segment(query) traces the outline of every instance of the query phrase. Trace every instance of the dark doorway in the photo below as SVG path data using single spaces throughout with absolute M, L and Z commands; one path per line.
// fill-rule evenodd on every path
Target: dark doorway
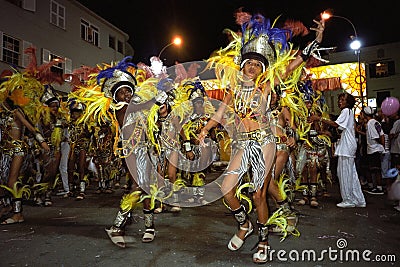
M 381 107 L 382 102 L 387 98 L 385 97 L 390 97 L 390 91 L 379 91 L 381 92 L 377 92 L 377 107 Z

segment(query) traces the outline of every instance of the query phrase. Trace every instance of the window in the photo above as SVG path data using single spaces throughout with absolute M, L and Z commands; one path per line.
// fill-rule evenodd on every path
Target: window
M 384 49 L 378 49 L 377 52 L 377 58 L 384 58 L 385 54 L 385 53 Z
M 63 69 L 63 59 L 60 57 L 56 55 L 52 54 L 50 54 L 50 61 L 58 61 L 59 63 L 54 65 L 50 68 L 51 72 L 56 73 L 60 75 L 63 75 L 64 70 Z
M 115 37 L 114 37 L 110 35 L 109 38 L 109 47 L 113 49 L 115 49 Z
M 50 68 L 51 72 L 55 73 L 61 76 L 64 74 L 68 74 L 72 72 L 72 63 L 71 59 L 60 56 L 53 53 L 46 49 L 42 49 L 42 63 L 49 63 L 49 62 L 54 60 L 59 62 Z
M 82 39 L 99 47 L 99 30 L 97 27 L 82 19 L 81 20 L 81 37 Z
M 123 45 L 122 41 L 118 40 L 118 51 L 117 49 L 118 52 L 123 54 Z
M 378 91 L 377 93 L 377 97 L 376 99 L 378 108 L 379 107 L 381 107 L 382 103 L 386 98 L 391 96 L 390 93 L 390 91 L 388 90 L 383 89 L 382 91 Z
M 51 23 L 63 29 L 65 29 L 65 7 L 54 1 L 50 1 L 50 23 Z
M 14 38 L 5 34 L 3 35 L 2 48 L 2 61 L 17 66 L 19 65 L 20 53 L 20 40 Z
M 32 43 L 22 40 L 15 38 L 10 35 L 0 32 L 0 60 L 5 62 L 11 65 L 18 66 L 26 67 L 29 63 L 30 56 L 24 54 L 24 50 L 32 45 Z
M 9 2 L 17 6 L 29 11 L 35 12 L 36 10 L 36 0 L 6 0 Z
M 370 77 L 373 78 L 379 78 L 386 77 L 390 76 L 395 75 L 395 66 L 394 61 L 383 61 L 385 62 L 371 63 L 369 66 Z
M 36 0 L 23 0 L 22 3 L 22 8 L 26 10 L 32 11 L 32 12 L 36 11 Z

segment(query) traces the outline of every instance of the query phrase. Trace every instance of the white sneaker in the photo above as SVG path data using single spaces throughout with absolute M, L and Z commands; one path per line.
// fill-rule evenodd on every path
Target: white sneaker
M 342 203 L 338 203 L 336 206 L 340 208 L 354 208 L 355 206 L 355 204 L 346 202 L 340 202 Z
M 400 205 L 396 206 L 393 208 L 400 212 Z

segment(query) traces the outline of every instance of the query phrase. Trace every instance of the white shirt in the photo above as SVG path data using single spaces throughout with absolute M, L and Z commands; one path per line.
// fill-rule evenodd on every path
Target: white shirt
M 390 131 L 390 134 L 397 134 L 397 136 L 391 140 L 390 152 L 396 154 L 400 154 L 400 119 L 397 119 L 394 123 Z
M 354 118 L 354 114 L 352 110 L 348 108 L 344 108 L 335 122 L 339 125 L 339 129 L 342 130 L 341 136 L 339 141 L 336 147 L 335 154 L 337 156 L 355 157 L 356 153 L 357 145 L 355 134 L 354 124 L 355 124 Z
M 385 135 L 380 124 L 377 120 L 373 119 L 370 119 L 367 123 L 366 140 L 367 138 L 367 154 L 374 154 L 372 153 L 378 152 L 382 153 L 384 150 L 384 146 L 377 141 L 376 139 L 378 139 L 379 140 L 381 135 Z

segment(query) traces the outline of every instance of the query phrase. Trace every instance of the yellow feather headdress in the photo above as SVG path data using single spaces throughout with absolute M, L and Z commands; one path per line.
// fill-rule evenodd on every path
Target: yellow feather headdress
M 0 102 L 5 101 L 7 98 L 13 102 L 13 105 L 20 106 L 30 121 L 34 124 L 38 123 L 40 118 L 42 104 L 41 104 L 40 100 L 44 93 L 44 84 L 50 84 L 55 82 L 59 84 L 63 84 L 63 77 L 51 71 L 51 67 L 61 62 L 54 60 L 48 63 L 38 66 L 36 56 L 36 47 L 29 47 L 23 52 L 30 57 L 28 66 L 21 72 L 15 69 L 13 74 L 6 79 L 0 86 Z
M 207 69 L 214 69 L 217 77 L 223 85 L 229 85 L 230 88 L 235 88 L 239 77 L 237 71 L 240 70 L 248 59 L 255 59 L 261 62 L 263 66 L 263 73 L 257 78 L 256 85 L 269 81 L 272 89 L 277 78 L 281 82 L 283 82 L 282 74 L 286 71 L 286 67 L 294 58 L 294 52 L 291 44 L 286 41 L 292 32 L 288 29 L 282 29 L 274 27 L 278 17 L 271 26 L 270 21 L 258 13 L 252 16 L 246 13 L 246 20 L 236 19 L 240 22 L 241 28 L 241 32 L 237 33 L 229 29 L 223 30 L 229 34 L 232 40 L 227 47 L 215 51 L 207 61 L 208 62 Z M 289 86 L 294 82 L 290 80 L 284 82 Z

